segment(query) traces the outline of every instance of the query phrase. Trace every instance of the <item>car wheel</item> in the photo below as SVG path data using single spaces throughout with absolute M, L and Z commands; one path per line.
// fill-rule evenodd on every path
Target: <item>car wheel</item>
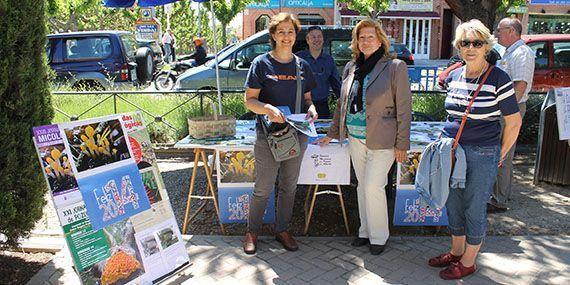
M 154 64 L 152 57 L 151 50 L 145 47 L 138 49 L 135 57 L 137 65 L 137 77 L 140 83 L 145 83 L 151 80 Z

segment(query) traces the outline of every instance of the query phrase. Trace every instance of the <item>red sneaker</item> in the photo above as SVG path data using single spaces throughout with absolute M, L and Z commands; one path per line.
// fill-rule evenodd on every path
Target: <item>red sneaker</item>
M 461 260 L 462 256 L 456 256 L 450 253 L 451 252 L 447 252 L 435 257 L 429 259 L 428 264 L 433 267 L 445 267 L 449 266 L 453 262 L 458 262 Z
M 439 273 L 440 277 L 445 280 L 451 280 L 460 279 L 473 273 L 476 271 L 476 267 L 475 263 L 474 265 L 470 267 L 465 267 L 460 261 L 458 262 L 453 262 L 450 266 L 443 270 Z

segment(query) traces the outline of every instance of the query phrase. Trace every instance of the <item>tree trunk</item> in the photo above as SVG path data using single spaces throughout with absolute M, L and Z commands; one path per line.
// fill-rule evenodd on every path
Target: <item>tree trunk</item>
M 221 26 L 222 24 L 222 46 L 221 48 L 225 47 L 227 43 L 227 34 L 226 30 L 227 24 L 222 23 Z
M 495 20 L 497 9 L 499 5 L 499 0 L 446 0 L 446 2 L 450 7 L 453 13 L 461 20 L 465 22 L 473 19 L 477 19 L 481 21 L 487 27 L 491 30 L 495 29 L 494 28 Z

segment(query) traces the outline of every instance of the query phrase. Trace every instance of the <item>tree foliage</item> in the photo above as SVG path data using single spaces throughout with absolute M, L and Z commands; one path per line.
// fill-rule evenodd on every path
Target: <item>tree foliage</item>
M 507 10 L 511 7 L 521 6 L 525 4 L 525 0 L 446 0 L 446 2 L 450 7 L 452 11 L 460 20 L 465 21 L 473 19 L 478 19 L 490 29 L 493 30 L 497 21 L 506 16 Z
M 368 16 L 373 19 L 378 19 L 379 14 L 386 11 L 390 5 L 391 0 L 347 0 L 342 2 L 347 3 L 349 8 L 353 10 L 357 11 L 362 15 Z
M 255 2 L 259 2 L 264 0 L 215 0 L 213 3 L 214 9 L 214 13 L 217 20 L 221 23 L 222 27 L 222 35 L 221 39 L 224 46 L 227 42 L 227 34 L 226 29 L 228 24 L 235 18 L 237 14 L 242 12 L 248 4 Z M 204 3 L 209 9 L 209 2 Z
M 0 218 L 0 233 L 6 238 L 0 242 L 0 247 L 13 246 L 17 244 L 18 238 L 27 235 L 42 216 L 42 212 L 45 201 L 44 197 L 47 187 L 31 137 L 31 127 L 49 124 L 53 115 L 50 96 L 48 89 L 45 56 L 46 31 L 44 21 L 45 1 L 25 0 L 0 0 L 0 47 L 0 116 L 0 172 Z

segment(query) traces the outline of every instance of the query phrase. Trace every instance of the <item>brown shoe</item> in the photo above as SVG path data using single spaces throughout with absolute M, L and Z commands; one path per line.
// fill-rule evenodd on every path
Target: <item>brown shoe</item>
M 252 233 L 247 232 L 245 238 L 243 242 L 243 248 L 245 253 L 248 254 L 254 254 L 256 253 L 257 245 L 257 235 Z
M 277 233 L 276 236 L 276 240 L 280 242 L 284 247 L 286 250 L 290 251 L 294 251 L 298 250 L 298 246 L 296 242 L 291 235 L 291 234 L 286 231 L 282 231 L 284 232 Z

